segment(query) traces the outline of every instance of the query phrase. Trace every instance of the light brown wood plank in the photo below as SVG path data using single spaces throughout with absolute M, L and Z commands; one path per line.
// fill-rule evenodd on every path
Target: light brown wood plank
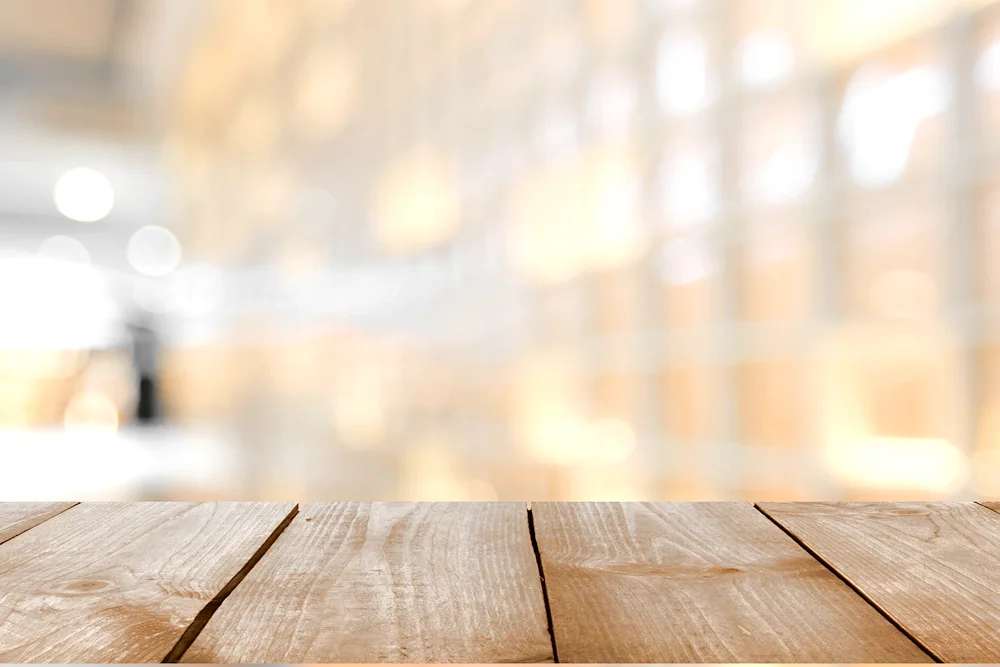
M 980 503 L 993 511 L 1000 513 L 1000 502 L 991 501 L 989 502 L 982 502 Z
M 944 662 L 987 663 L 1000 662 L 1000 515 L 975 503 L 763 503 L 763 509 L 841 574 Z
M 17 503 L 6 502 L 0 504 L 0 544 L 36 526 L 77 504 L 72 502 L 52 503 L 33 502 Z
M 83 503 L 0 546 L 0 662 L 160 662 L 199 613 L 247 563 L 294 508 L 294 503 Z
M 215 614 L 183 658 L 183 662 L 274 663 L 373 662 L 543 662 L 552 660 L 543 596 L 528 527 L 526 505 L 515 503 L 319 503 L 306 505 L 274 546 Z
M 559 662 L 928 662 L 930 658 L 846 585 L 760 513 L 747 503 L 533 503 L 534 522 L 552 614 Z

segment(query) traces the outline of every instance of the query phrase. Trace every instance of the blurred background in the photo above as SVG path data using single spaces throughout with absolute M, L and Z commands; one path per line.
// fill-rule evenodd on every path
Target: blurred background
M 12 0 L 0 0 L 0 499 L 595 500 L 943 499 L 1000 496 L 1000 5 L 984 0 Z

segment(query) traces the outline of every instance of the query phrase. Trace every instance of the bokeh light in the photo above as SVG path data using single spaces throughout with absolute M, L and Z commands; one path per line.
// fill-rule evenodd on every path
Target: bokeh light
M 133 233 L 129 239 L 127 247 L 127 256 L 129 264 L 137 271 L 144 275 L 154 277 L 164 276 L 174 271 L 180 265 L 182 257 L 182 251 L 180 243 L 174 234 L 164 228 L 156 226 L 145 226 Z
M 694 30 L 686 29 L 679 29 L 665 34 L 660 38 L 657 54 L 656 77 L 656 91 L 661 105 L 666 112 L 677 115 L 689 115 L 702 111 L 711 103 L 713 94 L 708 59 L 707 45 L 701 34 Z
M 0 133 L 0 436 L 0 444 L 25 442 L 89 473 L 88 492 L 173 497 L 432 500 L 970 498 L 1000 493 L 1000 182 L 996 175 L 1000 129 L 1000 0 L 443 0 L 385 3 L 350 0 L 204 0 L 116 14 L 98 33 L 75 35 L 92 50 L 0 39 L 8 64 Z M 7 475 L 0 493 L 59 495 L 79 474 L 55 469 L 27 481 Z M 44 456 L 11 446 L 3 459 L 39 469 Z M 27 17 L 33 35 L 62 34 L 40 12 Z
M 114 206 L 115 199 L 113 187 L 107 177 L 95 170 L 87 168 L 75 168 L 63 174 L 56 183 L 54 191 L 54 199 L 57 210 L 67 218 L 80 222 L 95 222 L 104 219 L 111 211 Z

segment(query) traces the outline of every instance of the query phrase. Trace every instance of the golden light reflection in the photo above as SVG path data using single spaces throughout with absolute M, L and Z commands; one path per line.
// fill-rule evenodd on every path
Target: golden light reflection
M 401 459 L 400 473 L 403 477 L 400 481 L 400 497 L 412 502 L 429 501 L 468 501 L 470 491 L 476 491 L 475 486 L 471 487 L 464 481 L 455 461 L 449 452 L 449 443 L 436 435 L 426 435 L 417 438 L 407 449 Z
M 391 255 L 406 255 L 434 246 L 450 238 L 457 230 L 460 224 L 461 206 L 457 189 L 455 168 L 448 157 L 431 147 L 423 145 L 403 155 L 389 165 L 378 183 L 373 208 L 375 234 L 382 247 Z
M 344 45 L 332 44 L 310 54 L 300 65 L 295 79 L 294 120 L 305 137 L 313 140 L 328 138 L 341 129 L 351 116 L 355 103 L 356 67 L 350 51 Z
M 986 6 L 992 0 L 880 0 L 874 3 L 867 0 L 823 0 L 813 3 L 795 3 L 802 11 L 800 16 L 807 39 L 803 40 L 803 48 L 808 49 L 810 60 L 828 64 L 842 64 L 870 54 L 873 50 L 890 45 L 920 30 L 937 24 L 944 20 L 959 6 L 971 8 Z
M 823 459 L 834 478 L 845 484 L 868 489 L 899 489 L 946 495 L 958 491 L 967 480 L 969 472 L 967 453 L 951 440 L 960 395 L 958 370 L 960 366 L 956 343 L 948 333 L 926 325 L 847 327 L 823 347 L 820 380 L 821 407 L 824 434 Z
M 580 161 L 559 165 L 532 173 L 516 190 L 511 201 L 512 228 L 511 249 L 515 263 L 525 277 L 543 283 L 565 282 L 585 272 L 628 265 L 643 253 L 646 243 L 641 212 L 641 184 L 633 157 L 628 151 L 617 148 L 602 147 L 591 152 Z
M 333 399 L 333 417 L 338 432 L 348 446 L 363 449 L 372 447 L 386 436 L 388 427 L 385 402 L 387 393 L 384 379 L 377 369 L 372 368 L 368 370 L 363 369 L 348 375 L 340 382 Z
M 969 473 L 968 463 L 964 454 L 953 444 L 945 440 L 934 439 L 873 437 L 856 441 L 832 442 L 826 452 L 826 461 L 835 477 L 848 484 L 883 489 L 891 489 L 948 494 L 954 493 L 964 484 Z

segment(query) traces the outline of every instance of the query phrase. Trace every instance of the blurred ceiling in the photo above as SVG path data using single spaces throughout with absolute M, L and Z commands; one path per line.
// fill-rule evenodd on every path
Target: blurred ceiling
M 105 136 L 114 139 L 130 141 L 154 137 L 161 103 L 168 92 L 172 69 L 189 47 L 184 35 L 197 35 L 198 6 L 211 4 L 182 0 L 6 0 L 0 4 L 0 113 L 7 122 L 26 119 L 47 129 Z
M 30 251 L 51 234 L 68 234 L 84 239 L 96 262 L 121 265 L 123 241 L 138 224 L 165 224 L 170 213 L 164 210 L 164 180 L 159 155 L 162 115 L 174 75 L 202 21 L 200 14 L 210 3 L 199 0 L 1 0 L 0 5 L 0 251 Z M 107 220 L 95 225 L 82 225 L 63 218 L 54 208 L 53 185 L 63 172 L 80 166 L 96 168 L 110 178 L 116 192 L 115 208 Z
M 113 49 L 116 24 L 128 10 L 126 0 L 6 0 L 0 6 L 0 46 L 6 59 L 29 57 L 41 57 L 55 60 L 96 61 L 106 60 Z

